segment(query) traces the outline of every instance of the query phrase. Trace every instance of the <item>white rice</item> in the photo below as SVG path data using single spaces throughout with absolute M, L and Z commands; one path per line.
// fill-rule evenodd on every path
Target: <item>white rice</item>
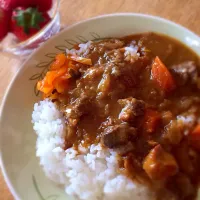
M 132 63 L 140 57 L 140 53 L 138 53 L 138 49 L 139 49 L 137 45 L 132 45 L 128 47 L 125 47 L 125 51 L 124 56 L 126 61 L 130 61 Z
M 129 178 L 119 173 L 118 168 L 116 153 L 107 149 L 103 149 L 100 144 L 96 145 L 92 145 L 86 149 L 80 146 L 79 145 L 80 154 L 72 148 L 65 150 L 63 149 L 64 145 L 64 140 L 66 129 L 63 117 L 54 103 L 47 99 L 34 105 L 34 110 L 32 116 L 32 121 L 34 125 L 34 129 L 38 137 L 36 147 L 36 155 L 40 158 L 40 162 L 47 176 L 56 183 L 63 185 L 67 194 L 73 196 L 77 199 L 98 200 L 133 200 L 152 200 L 154 195 L 144 186 L 137 183 L 133 183 Z
M 91 41 L 86 42 L 88 43 L 83 43 L 78 45 L 79 47 L 79 49 L 78 50 L 74 49 L 68 50 L 70 49 L 66 49 L 66 54 L 74 55 L 83 56 L 83 54 L 87 54 L 89 51 L 90 47 L 93 42 Z
M 124 60 L 132 63 L 140 57 L 140 53 L 138 53 L 139 48 L 137 44 L 136 43 L 132 43 L 131 45 L 124 48 L 125 49 L 124 54 Z M 74 49 L 68 50 L 70 49 L 66 49 L 66 54 L 72 55 L 83 56 L 83 57 L 89 53 L 90 48 L 93 43 L 92 41 L 88 41 L 87 43 L 83 43 L 78 45 L 79 47 L 79 49 L 78 50 Z

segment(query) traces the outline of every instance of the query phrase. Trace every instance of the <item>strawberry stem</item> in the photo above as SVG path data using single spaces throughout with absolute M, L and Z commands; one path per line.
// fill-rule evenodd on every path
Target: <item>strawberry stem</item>
M 37 8 L 28 8 L 24 10 L 18 9 L 16 11 L 15 19 L 16 21 L 18 26 L 23 27 L 24 32 L 28 35 L 30 31 L 31 28 L 35 28 L 38 29 L 40 28 L 39 24 L 44 21 L 44 19 L 41 12 L 39 12 Z

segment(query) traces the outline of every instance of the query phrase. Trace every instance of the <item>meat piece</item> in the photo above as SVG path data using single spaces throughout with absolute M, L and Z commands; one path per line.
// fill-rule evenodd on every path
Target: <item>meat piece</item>
M 190 153 L 189 147 L 187 143 L 188 142 L 182 141 L 179 146 L 175 149 L 175 155 L 176 159 L 179 164 L 179 167 L 181 171 L 189 175 L 193 174 L 194 170 L 194 167 L 191 161 L 193 160 L 191 158 L 190 160 L 189 151 Z
M 197 82 L 198 74 L 197 67 L 195 63 L 196 62 L 191 61 L 187 61 L 180 64 L 176 65 L 174 65 L 170 68 L 172 73 L 177 77 L 178 84 L 180 85 L 184 85 L 189 81 L 193 82 L 191 83 L 195 83 Z
M 116 148 L 121 146 L 122 145 L 126 145 L 136 134 L 136 129 L 132 127 L 130 127 L 127 123 L 123 123 L 123 124 L 111 126 L 108 126 L 104 131 L 102 135 L 101 141 L 103 145 L 109 148 Z
M 143 168 L 149 177 L 154 180 L 162 180 L 174 175 L 178 172 L 178 165 L 174 157 L 169 153 L 164 150 L 161 145 L 158 145 L 152 149 L 146 157 L 143 164 Z
M 181 121 L 182 121 L 183 124 L 188 127 L 191 128 L 194 126 L 197 121 L 197 116 L 194 115 L 196 114 L 188 113 L 183 113 L 182 115 L 178 115 L 177 118 L 178 119 Z
M 67 127 L 67 129 L 65 139 L 65 149 L 67 149 L 73 146 L 74 142 L 76 139 L 76 133 L 77 129 L 76 126 L 70 123 L 69 123 Z
M 187 110 L 193 106 L 193 105 L 198 104 L 200 103 L 200 98 L 196 96 L 188 96 L 180 98 L 180 101 L 178 101 L 176 107 L 183 111 Z
M 197 124 L 194 129 L 190 132 L 188 136 L 191 147 L 193 147 L 195 150 L 200 151 L 200 124 Z
M 132 142 L 128 142 L 127 144 L 118 146 L 115 148 L 114 147 L 114 152 L 115 150 L 118 154 L 123 155 L 128 153 L 129 152 L 133 151 L 134 150 L 134 146 Z
M 81 74 L 79 71 L 80 70 L 74 70 L 76 69 L 69 68 L 68 72 L 72 78 L 76 79 L 80 78 Z
M 111 39 L 107 40 L 101 41 L 97 43 L 93 43 L 90 48 L 90 54 L 92 54 L 93 59 L 94 57 L 94 56 L 98 58 L 100 56 L 106 55 L 105 54 L 105 53 L 110 51 L 113 50 L 121 48 L 124 46 L 124 42 L 120 40 L 116 39 Z
M 109 63 L 104 65 L 104 72 L 98 85 L 97 90 L 97 97 L 98 99 L 102 99 L 107 97 L 109 96 L 113 96 L 113 95 L 116 91 L 119 92 L 118 88 L 118 84 L 115 81 L 115 74 L 114 76 L 112 71 L 114 67 L 115 69 L 115 65 L 111 63 Z M 113 84 L 115 84 L 115 90 L 113 90 Z
M 82 115 L 87 113 L 89 108 L 90 108 L 91 102 L 90 103 L 90 98 L 86 95 L 81 95 L 81 97 L 76 100 L 74 105 L 73 108 L 73 109 L 76 113 L 77 114 L 80 116 L 82 116 Z
M 91 67 L 89 68 L 85 71 L 83 71 L 84 73 L 83 77 L 84 81 L 88 81 L 87 82 L 96 80 L 97 79 L 102 76 L 103 72 L 104 72 L 104 68 L 102 67 Z
M 125 122 L 130 122 L 134 120 L 135 120 L 136 117 L 144 115 L 145 105 L 144 101 L 138 100 L 134 98 L 130 97 L 131 98 L 123 99 L 118 100 L 118 103 L 123 106 L 124 106 L 119 115 L 119 119 Z
M 106 73 L 106 71 L 103 75 L 101 80 L 99 84 L 98 85 L 97 92 L 101 94 L 98 94 L 102 96 L 107 96 L 110 88 L 111 82 L 111 77 L 110 73 Z
M 124 50 L 123 48 L 121 49 L 115 49 L 105 53 L 104 56 L 106 58 L 107 62 L 110 62 L 116 64 L 123 63 L 124 61 Z
M 184 135 L 188 135 L 191 130 L 192 130 L 194 126 L 197 122 L 198 120 L 198 116 L 196 114 L 189 111 L 187 112 L 186 112 L 182 114 L 177 116 L 178 121 L 183 124 L 184 130 Z
M 128 174 L 132 176 L 136 176 L 137 175 L 137 171 L 141 169 L 141 164 L 135 157 L 131 152 L 124 160 L 124 168 L 127 170 Z
M 133 88 L 135 87 L 137 82 L 136 75 L 130 71 L 128 72 L 121 72 L 121 76 L 118 78 L 120 83 L 124 85 L 125 88 L 130 88 L 128 89 Z
M 88 113 L 91 105 L 90 100 L 87 96 L 83 94 L 78 98 L 77 98 L 73 104 L 69 106 L 64 110 L 64 114 L 66 118 L 68 126 L 67 127 L 67 131 L 65 139 L 65 145 L 66 149 L 70 147 L 71 147 L 75 140 L 76 139 L 77 125 L 80 120 L 80 117 L 83 115 Z
M 101 42 L 99 45 L 104 47 L 104 49 L 109 50 L 111 50 L 123 47 L 124 43 L 123 41 L 116 39 L 111 39 L 104 42 Z
M 179 198 L 177 199 L 194 199 L 191 197 L 195 194 L 195 190 L 194 186 L 188 176 L 182 173 L 178 173 L 175 177 L 168 182 L 169 188 L 176 193 L 177 193 Z M 189 198 L 190 197 L 192 198 Z
M 163 137 L 171 144 L 174 145 L 178 145 L 183 137 L 183 125 L 180 121 L 176 120 L 171 120 L 171 122 L 166 126 L 165 127 L 165 132 Z
M 77 122 L 79 118 L 83 115 L 88 113 L 91 108 L 91 103 L 90 99 L 87 95 L 83 94 L 73 102 L 72 105 L 71 105 L 67 107 L 66 108 L 64 112 L 64 114 L 66 118 L 68 121 L 69 122 L 74 120 L 75 118 Z
M 175 179 L 176 185 L 177 187 L 180 191 L 182 198 L 183 199 L 191 195 L 195 192 L 194 187 L 191 182 L 189 178 L 185 175 L 183 174 L 179 174 Z
M 114 126 L 112 125 L 116 124 L 116 120 L 113 118 L 109 116 L 106 121 L 102 122 L 99 128 L 99 129 L 102 133 L 104 130 L 105 129 L 110 126 Z
M 146 185 L 151 186 L 152 184 L 149 179 L 147 175 L 142 168 L 142 164 L 140 159 L 135 156 L 137 155 L 135 155 L 131 152 L 132 153 L 128 153 L 124 159 L 124 164 L 125 174 L 127 174 L 129 178 L 133 179 L 142 184 Z
M 162 114 L 162 121 L 164 125 L 165 125 L 169 124 L 172 119 L 173 119 L 173 115 L 171 111 L 164 111 Z
M 168 100 L 169 99 L 164 99 L 163 101 L 159 106 L 159 108 L 165 110 L 163 109 L 168 109 L 168 107 L 172 106 L 172 101 Z

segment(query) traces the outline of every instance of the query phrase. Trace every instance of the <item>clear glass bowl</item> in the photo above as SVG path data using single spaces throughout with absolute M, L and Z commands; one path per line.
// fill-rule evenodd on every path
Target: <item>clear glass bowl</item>
M 0 45 L 0 51 L 9 53 L 17 55 L 26 55 L 31 53 L 34 49 L 38 48 L 41 44 L 60 31 L 60 19 L 59 10 L 60 0 L 53 0 L 53 5 L 50 11 L 48 12 L 51 18 L 51 21 L 37 33 L 28 39 L 22 42 L 17 42 L 17 38 L 11 33 L 9 33 Z

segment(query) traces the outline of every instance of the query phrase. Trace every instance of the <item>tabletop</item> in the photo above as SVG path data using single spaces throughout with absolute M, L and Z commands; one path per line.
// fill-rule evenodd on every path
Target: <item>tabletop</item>
M 61 0 L 61 6 L 60 10 L 61 18 L 61 23 L 65 25 L 70 25 L 79 21 L 82 20 L 99 15 L 118 12 L 133 12 L 142 13 L 160 16 L 173 21 L 182 25 L 188 28 L 194 32 L 200 35 L 200 14 L 199 10 L 200 6 L 200 0 L 141 0 L 143 1 L 135 0 Z M 17 71 L 20 67 L 20 60 L 16 57 L 12 57 L 4 54 L 0 54 L 0 106 L 6 89 L 12 78 Z M 14 200 L 6 185 L 2 175 L 0 171 L 0 200 Z

